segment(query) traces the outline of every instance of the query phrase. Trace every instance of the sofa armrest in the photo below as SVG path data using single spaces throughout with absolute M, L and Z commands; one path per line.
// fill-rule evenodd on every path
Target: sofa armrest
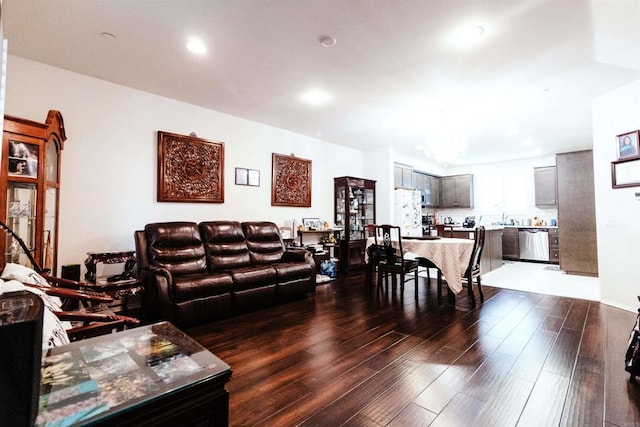
M 316 287 L 316 279 L 317 267 L 314 259 L 312 254 L 308 251 L 304 249 L 287 248 L 283 255 L 282 260 L 288 262 L 307 262 L 311 267 L 312 271 L 311 275 L 310 282 L 309 292 L 314 292 Z
M 286 262 L 307 262 L 314 257 L 312 255 L 309 251 L 301 248 L 288 248 L 283 254 L 282 260 Z
M 171 289 L 173 280 L 171 272 L 163 268 L 151 266 L 145 266 L 141 268 L 139 279 L 142 282 L 144 289 L 142 304 L 143 318 L 145 322 L 150 322 L 162 320 L 174 321 L 174 312 L 172 306 L 172 293 Z

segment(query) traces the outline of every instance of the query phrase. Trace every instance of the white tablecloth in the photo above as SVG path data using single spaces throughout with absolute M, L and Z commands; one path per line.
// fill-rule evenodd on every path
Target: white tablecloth
M 462 278 L 469 264 L 473 249 L 474 241 L 469 239 L 449 238 L 441 238 L 443 239 L 431 240 L 402 239 L 403 252 L 406 258 L 411 257 L 410 253 L 427 258 L 433 262 L 441 271 L 450 289 L 455 293 L 462 291 Z M 367 247 L 374 244 L 374 237 L 367 238 Z

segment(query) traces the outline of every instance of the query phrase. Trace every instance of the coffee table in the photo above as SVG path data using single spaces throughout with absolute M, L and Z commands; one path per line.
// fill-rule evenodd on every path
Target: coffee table
M 49 350 L 43 356 L 39 412 L 36 425 L 57 421 L 64 425 L 203 425 L 228 426 L 228 409 L 229 395 L 225 387 L 232 374 L 230 367 L 195 341 L 168 322 L 162 322 L 85 340 Z

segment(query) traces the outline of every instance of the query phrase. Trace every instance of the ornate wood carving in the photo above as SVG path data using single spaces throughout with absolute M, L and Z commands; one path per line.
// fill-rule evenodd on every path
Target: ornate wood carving
M 312 187 L 311 174 L 311 160 L 302 159 L 294 156 L 289 156 L 273 153 L 272 158 L 272 206 L 279 206 L 311 207 L 311 191 Z
M 214 142 L 191 136 L 186 136 L 158 131 L 158 202 L 191 202 L 224 203 L 224 142 Z

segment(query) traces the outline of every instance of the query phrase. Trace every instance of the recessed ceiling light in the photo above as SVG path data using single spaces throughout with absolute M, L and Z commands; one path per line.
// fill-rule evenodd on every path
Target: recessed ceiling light
M 114 34 L 107 32 L 102 32 L 100 36 L 106 39 L 112 39 L 110 40 L 116 39 L 116 36 Z
M 461 43 L 466 44 L 472 43 L 478 40 L 482 36 L 484 32 L 484 28 L 481 26 L 470 26 L 464 28 L 458 32 L 457 36 L 457 40 Z
M 331 47 L 335 45 L 337 40 L 330 36 L 326 35 L 322 35 L 318 37 L 318 39 L 319 43 L 324 47 Z
M 204 44 L 201 39 L 195 38 L 190 38 L 186 46 L 188 50 L 196 54 L 204 54 L 207 50 L 206 46 Z
M 309 91 L 302 94 L 301 99 L 305 102 L 312 105 L 323 105 L 327 103 L 331 100 L 332 96 L 327 92 L 321 89 L 314 89 Z

